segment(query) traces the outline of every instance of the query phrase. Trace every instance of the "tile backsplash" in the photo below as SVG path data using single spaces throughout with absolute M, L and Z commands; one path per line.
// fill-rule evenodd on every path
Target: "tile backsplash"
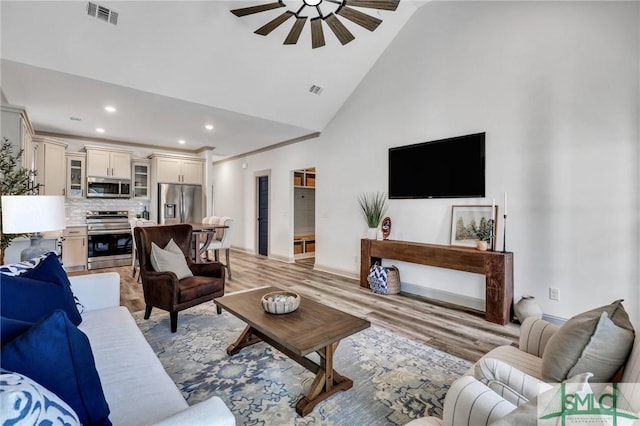
M 129 218 L 134 218 L 138 215 L 141 215 L 145 207 L 150 210 L 149 200 L 115 199 L 80 199 L 78 200 L 67 200 L 65 204 L 66 210 L 66 219 L 68 224 L 85 223 L 86 211 L 98 211 L 102 210 L 117 211 L 129 211 Z

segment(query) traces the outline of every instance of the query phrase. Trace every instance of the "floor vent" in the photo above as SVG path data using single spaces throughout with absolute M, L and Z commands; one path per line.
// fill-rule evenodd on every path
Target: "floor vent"
M 86 10 L 89 16 L 94 17 L 98 19 L 112 24 L 117 26 L 118 18 L 118 12 L 92 2 L 88 2 Z

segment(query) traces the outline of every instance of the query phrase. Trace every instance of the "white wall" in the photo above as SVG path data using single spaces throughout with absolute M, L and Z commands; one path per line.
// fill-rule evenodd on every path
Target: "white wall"
M 319 138 L 213 167 L 212 176 L 217 189 L 216 213 L 242 218 L 232 244 L 252 251 L 255 245 L 254 171 L 271 170 L 271 231 L 270 252 L 275 258 L 291 259 L 291 170 L 316 165 L 316 266 L 356 276 L 359 263 L 359 241 L 366 227 L 358 212 L 356 196 L 363 191 L 387 190 L 387 151 L 389 147 L 483 131 L 487 133 L 487 199 L 433 200 L 391 200 L 389 213 L 393 221 L 391 238 L 448 245 L 451 204 L 490 203 L 492 197 L 501 202 L 504 191 L 510 195 L 507 249 L 515 253 L 515 300 L 524 294 L 535 295 L 547 315 L 567 318 L 578 312 L 621 298 L 640 327 L 639 242 L 640 97 L 639 76 L 640 4 L 634 2 L 430 2 L 417 11 Z M 483 278 L 475 275 L 404 264 L 400 266 L 403 285 L 451 292 L 476 298 L 483 298 Z M 548 301 L 548 287 L 560 288 L 560 302 Z

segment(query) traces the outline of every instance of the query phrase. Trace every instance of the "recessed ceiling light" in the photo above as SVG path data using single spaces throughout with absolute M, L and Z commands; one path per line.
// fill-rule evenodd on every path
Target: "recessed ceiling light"
M 116 108 L 112 106 L 105 106 L 105 108 L 104 108 L 106 111 L 111 113 L 116 112 Z
M 207 130 L 213 130 L 214 128 L 215 127 L 211 124 L 206 124 L 205 127 Z
M 96 128 L 96 132 L 100 133 L 104 133 L 105 131 L 105 129 L 103 128 Z
M 183 139 L 177 141 L 179 142 L 177 143 L 181 144 L 185 144 L 186 143 L 185 140 L 181 140 Z

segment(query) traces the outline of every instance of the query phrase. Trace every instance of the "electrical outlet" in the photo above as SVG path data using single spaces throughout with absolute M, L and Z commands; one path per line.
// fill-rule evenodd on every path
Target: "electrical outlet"
M 359 263 L 359 258 L 356 254 L 354 257 L 354 263 Z
M 549 299 L 552 300 L 559 301 L 559 289 L 557 288 L 549 288 Z

